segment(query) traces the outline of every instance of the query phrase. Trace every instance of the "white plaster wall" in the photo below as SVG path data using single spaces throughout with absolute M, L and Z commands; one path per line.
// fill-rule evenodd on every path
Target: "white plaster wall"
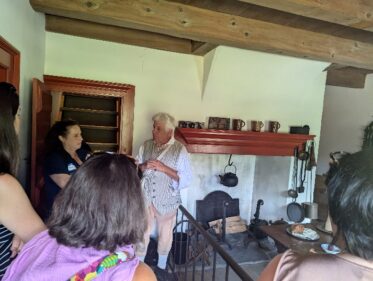
M 255 165 L 254 190 L 251 209 L 252 211 L 252 217 L 255 212 L 258 199 L 262 199 L 264 202 L 260 209 L 260 217 L 269 220 L 287 219 L 286 211 L 287 201 L 288 197 L 287 193 L 289 178 L 289 169 L 292 159 L 289 157 L 279 157 L 257 156 Z
M 20 89 L 19 93 L 20 97 L 21 113 L 21 127 L 19 140 L 21 148 L 21 157 L 19 177 L 22 184 L 25 186 L 28 181 L 29 177 L 30 152 L 31 134 L 31 83 L 33 77 L 42 78 L 44 71 L 45 45 L 45 32 L 44 28 L 45 24 L 44 15 L 33 11 L 28 1 L 22 0 L 2 0 L 0 6 L 0 35 L 21 53 L 20 67 Z
M 151 129 L 150 117 L 159 110 L 167 111 L 180 120 L 205 120 L 210 116 L 217 116 L 234 118 L 238 117 L 244 120 L 259 119 L 264 121 L 277 120 L 281 122 L 282 127 L 279 131 L 288 132 L 290 125 L 308 124 L 311 128 L 311 133 L 319 135 L 325 85 L 325 63 L 226 47 L 219 47 L 208 55 L 206 60 L 210 62 L 211 67 L 204 65 L 203 57 L 168 52 L 107 42 L 47 32 L 45 74 L 127 83 L 136 85 L 135 111 L 134 151 L 136 151 L 144 139 L 151 136 Z M 203 76 L 204 71 L 208 74 L 208 78 Z
M 151 137 L 151 116 L 158 111 L 166 111 L 174 115 L 179 120 L 207 121 L 208 116 L 240 118 L 246 121 L 257 119 L 264 121 L 277 120 L 282 124 L 280 132 L 288 132 L 290 125 L 310 125 L 312 134 L 319 135 L 320 131 L 326 73 L 322 70 L 328 65 L 325 63 L 226 47 L 219 47 L 205 56 L 205 58 L 95 40 L 52 33 L 46 34 L 46 59 L 45 74 L 127 83 L 136 85 L 134 133 L 134 154 L 144 140 Z M 195 212 L 195 199 L 202 199 L 209 191 L 226 189 L 218 184 L 216 176 L 221 173 L 228 159 L 228 155 L 192 155 L 195 176 L 192 187 L 183 191 L 184 203 L 190 212 Z M 234 156 L 239 167 L 240 187 L 227 191 L 233 196 L 239 197 L 241 201 L 241 211 L 246 219 L 251 216 L 251 195 L 245 193 L 253 188 L 255 156 Z
M 202 58 L 189 55 L 185 55 L 131 46 L 52 33 L 47 33 L 46 50 L 46 74 L 108 81 L 132 84 L 136 87 L 135 92 L 134 148 L 132 152 L 136 153 L 143 140 L 151 137 L 151 116 L 158 111 L 166 111 L 180 119 L 187 119 L 193 117 L 199 119 L 202 109 L 200 100 L 201 84 Z
M 322 123 L 321 138 L 319 146 L 319 150 L 317 174 L 325 174 L 328 170 L 329 152 L 343 150 L 349 152 L 355 152 L 360 150 L 361 148 L 364 129 L 373 119 L 373 74 L 367 76 L 365 89 L 356 89 L 331 86 L 326 86 Z
M 244 121 L 261 120 L 266 123 L 270 120 L 278 120 L 281 124 L 280 132 L 289 132 L 289 126 L 309 124 L 312 133 L 319 137 L 320 129 L 326 73 L 322 71 L 328 64 L 319 62 L 257 52 L 225 47 L 219 47 L 215 52 L 209 76 L 203 97 L 203 108 L 206 116 L 218 116 L 243 119 Z M 251 127 L 247 125 L 246 129 Z

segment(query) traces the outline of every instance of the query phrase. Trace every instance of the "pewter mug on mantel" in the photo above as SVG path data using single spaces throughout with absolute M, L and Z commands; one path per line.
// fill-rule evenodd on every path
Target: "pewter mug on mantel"
M 269 121 L 269 132 L 276 133 L 277 133 L 279 128 L 281 127 L 279 122 L 277 121 Z
M 251 130 L 255 132 L 260 132 L 262 128 L 264 125 L 265 124 L 261 121 L 259 121 L 253 120 L 255 121 L 251 121 Z
M 235 130 L 239 131 L 244 127 L 246 123 L 243 120 L 239 119 L 233 119 L 232 122 L 232 129 Z

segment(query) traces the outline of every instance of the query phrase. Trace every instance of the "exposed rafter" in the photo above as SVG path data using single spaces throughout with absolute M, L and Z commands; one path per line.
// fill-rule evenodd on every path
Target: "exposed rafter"
M 200 42 L 196 41 L 192 41 L 192 53 L 196 55 L 204 55 L 217 47 L 217 46 L 213 44 Z
M 224 13 L 205 7 L 200 7 L 189 5 L 189 1 L 140 0 L 134 1 L 72 0 L 68 1 L 60 0 L 29 0 L 35 10 L 49 14 L 118 27 L 145 31 L 183 39 L 204 42 L 208 44 L 191 43 L 190 52 L 196 54 L 202 49 L 207 51 L 215 45 L 224 45 L 306 58 L 330 62 L 367 69 L 373 69 L 373 40 L 366 40 L 358 38 L 341 36 L 337 33 L 329 34 L 297 26 L 285 24 L 283 20 L 272 22 L 242 13 L 246 16 L 228 14 L 231 2 L 233 11 L 238 2 L 241 6 L 250 5 L 239 1 L 222 1 L 224 8 Z M 220 5 L 213 1 L 203 1 L 211 5 Z M 291 1 L 284 2 L 300 2 L 304 3 L 316 1 Z M 339 26 L 334 24 L 333 29 Z M 113 38 L 117 34 L 111 34 Z M 81 34 L 81 36 L 90 36 Z
M 125 28 L 114 26 L 106 25 L 63 17 L 47 15 L 46 18 L 46 30 L 55 32 L 84 37 L 103 40 L 120 43 L 164 50 L 175 52 L 191 54 L 193 50 L 191 40 L 160 34 L 144 31 Z
M 278 10 L 290 13 L 325 21 L 361 29 L 373 31 L 373 1 L 369 0 L 351 0 L 347 1 L 339 0 L 325 0 L 321 1 L 309 0 L 280 0 L 282 1 L 274 0 L 240 0 L 240 1 Z
M 352 88 L 364 88 L 365 86 L 366 76 L 371 73 L 373 73 L 373 70 L 363 69 L 346 66 L 333 64 L 326 69 L 327 73 L 327 78 L 326 85 L 345 87 Z

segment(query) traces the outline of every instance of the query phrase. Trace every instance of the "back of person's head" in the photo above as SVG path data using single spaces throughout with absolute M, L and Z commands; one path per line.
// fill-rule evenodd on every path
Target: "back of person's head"
M 18 163 L 18 141 L 17 136 L 14 125 L 15 117 L 17 113 L 19 105 L 19 97 L 17 93 L 16 88 L 11 84 L 5 82 L 1 82 L 0 85 L 0 173 L 8 173 L 14 175 L 16 174 Z
M 66 137 L 70 128 L 70 127 L 74 126 L 79 125 L 76 121 L 72 120 L 61 120 L 63 121 L 59 121 L 55 122 L 48 132 L 45 139 L 45 150 L 47 154 L 53 152 L 57 150 L 62 150 L 63 148 L 62 142 L 60 141 L 59 136 Z
M 331 176 L 328 183 L 329 203 L 329 209 L 331 217 L 338 230 L 344 237 L 347 246 L 347 250 L 352 254 L 368 260 L 373 260 L 373 149 L 361 151 L 344 157 L 340 159 L 337 168 Z
M 325 184 L 328 185 L 328 183 L 331 178 L 335 173 L 338 170 L 339 160 L 348 155 L 350 155 L 350 153 L 345 151 L 337 151 L 335 152 L 331 152 L 329 155 L 330 159 L 329 160 L 329 169 L 325 179 Z
M 59 244 L 74 247 L 93 247 L 97 249 L 113 251 L 119 246 L 138 242 L 142 240 L 146 226 L 146 217 L 144 201 L 135 165 L 131 159 L 124 155 L 103 153 L 90 158 L 82 165 L 70 179 L 67 185 L 59 194 L 54 203 L 52 213 L 48 223 L 50 235 L 56 238 Z

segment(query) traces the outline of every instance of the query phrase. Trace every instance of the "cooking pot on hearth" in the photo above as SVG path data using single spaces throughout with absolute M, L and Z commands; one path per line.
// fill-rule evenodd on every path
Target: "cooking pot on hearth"
M 225 186 L 229 187 L 233 187 L 237 185 L 238 183 L 238 178 L 236 174 L 236 166 L 232 164 L 228 164 L 227 166 L 226 164 L 224 171 L 224 175 L 219 175 L 220 179 L 220 183 Z M 234 173 L 230 172 L 226 172 L 227 167 L 234 167 Z

